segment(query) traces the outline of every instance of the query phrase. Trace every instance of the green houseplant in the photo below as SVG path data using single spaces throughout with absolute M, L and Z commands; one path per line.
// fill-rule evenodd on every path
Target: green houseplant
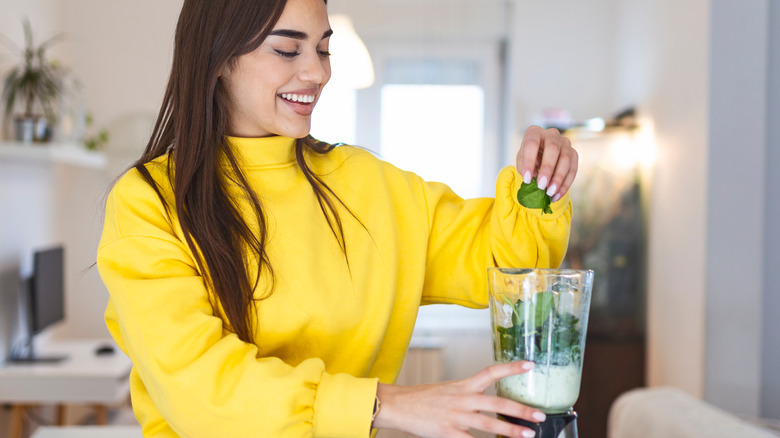
M 20 62 L 7 73 L 4 80 L 3 95 L 6 117 L 14 116 L 15 140 L 26 142 L 41 142 L 50 141 L 52 134 L 52 127 L 56 123 L 58 104 L 64 85 L 65 70 L 57 62 L 47 59 L 47 50 L 55 43 L 61 41 L 61 35 L 56 35 L 36 46 L 29 20 L 23 20 L 25 43 L 23 50 L 13 45 L 14 51 L 19 52 Z M 13 114 L 18 101 L 23 105 L 22 114 Z

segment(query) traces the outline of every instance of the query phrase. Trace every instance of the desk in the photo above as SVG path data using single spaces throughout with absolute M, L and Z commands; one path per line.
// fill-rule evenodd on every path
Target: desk
M 32 436 L 32 438 L 143 438 L 140 426 L 109 426 L 103 427 L 85 426 L 83 427 L 44 427 L 38 428 Z
M 52 404 L 60 406 L 58 413 L 58 424 L 64 421 L 64 404 L 88 404 L 95 405 L 98 423 L 105 423 L 105 406 L 125 401 L 129 394 L 129 383 L 128 379 L 132 364 L 128 357 L 118 349 L 114 354 L 97 356 L 94 350 L 100 345 L 111 343 L 106 340 L 76 340 L 72 341 L 51 341 L 48 345 L 37 347 L 36 351 L 43 355 L 66 355 L 66 359 L 58 363 L 6 364 L 0 368 L 0 403 L 8 403 L 13 406 L 9 438 L 20 437 L 24 412 L 27 407 L 43 404 Z

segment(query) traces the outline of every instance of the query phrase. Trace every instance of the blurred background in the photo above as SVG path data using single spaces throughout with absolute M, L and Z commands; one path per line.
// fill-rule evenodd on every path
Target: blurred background
M 526 127 L 532 124 L 558 128 L 571 138 L 580 154 L 580 174 L 572 190 L 576 211 L 566 266 L 597 270 L 579 409 L 584 437 L 606 436 L 607 409 L 618 394 L 635 387 L 671 386 L 732 413 L 753 418 L 780 419 L 780 342 L 780 284 L 772 274 L 780 265 L 780 180 L 780 164 L 780 87 L 780 3 L 769 0 L 689 0 L 608 0 L 543 2 L 520 0 L 329 0 L 333 28 L 333 78 L 314 113 L 312 134 L 323 140 L 361 145 L 400 167 L 448 184 L 463 197 L 492 196 L 496 173 L 512 163 Z M 61 33 L 63 37 L 46 51 L 70 86 L 57 99 L 57 115 L 47 142 L 27 142 L 14 131 L 20 104 L 4 116 L 0 165 L 0 364 L 18 335 L 17 278 L 28 270 L 33 250 L 56 243 L 66 246 L 65 320 L 41 335 L 56 339 L 107 337 L 102 315 L 108 295 L 92 265 L 102 225 L 102 204 L 111 184 L 143 150 L 159 107 L 171 63 L 173 34 L 182 1 L 0 0 L 0 72 L 4 77 L 20 62 L 13 46 L 24 47 L 23 19 L 28 18 L 36 43 Z M 488 312 L 437 306 L 422 309 L 404 377 L 409 382 L 463 378 L 493 362 Z

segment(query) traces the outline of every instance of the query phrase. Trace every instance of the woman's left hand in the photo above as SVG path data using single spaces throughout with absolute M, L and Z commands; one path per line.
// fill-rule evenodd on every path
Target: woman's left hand
M 578 169 L 578 156 L 569 139 L 561 135 L 556 128 L 544 129 L 538 126 L 530 126 L 525 133 L 516 160 L 517 169 L 525 183 L 530 183 L 533 177 L 536 177 L 538 188 L 545 190 L 547 194 L 553 198 L 553 202 L 557 201 L 567 192 L 574 180 Z

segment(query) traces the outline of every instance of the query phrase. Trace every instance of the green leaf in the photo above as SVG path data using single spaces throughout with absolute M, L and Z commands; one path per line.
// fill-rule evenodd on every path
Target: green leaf
M 506 303 L 512 306 L 513 306 L 514 303 L 512 301 L 506 294 L 502 293 L 502 297 Z
M 513 310 L 512 319 L 513 325 L 516 325 L 520 323 L 520 317 L 517 311 L 516 307 L 517 303 L 513 303 L 511 299 L 505 294 L 502 294 L 503 299 L 507 302 L 506 303 L 512 306 L 512 312 Z
M 55 62 L 48 62 L 46 58 L 46 52 L 48 48 L 62 40 L 63 36 L 59 34 L 36 46 L 32 29 L 28 19 L 23 19 L 23 24 L 25 40 L 25 47 L 16 51 L 20 52 L 20 64 L 10 72 L 6 74 L 3 92 L 3 96 L 7 115 L 12 114 L 16 101 L 22 101 L 24 105 L 24 113 L 29 116 L 33 111 L 35 102 L 40 104 L 47 118 L 52 122 L 56 122 L 57 110 L 60 96 L 64 90 L 63 79 L 68 73 Z M 0 43 L 8 39 L 2 36 Z
M 549 319 L 554 307 L 554 293 L 547 291 L 534 294 L 533 298 L 536 324 L 538 328 Z
M 552 214 L 551 206 L 552 198 L 546 194 L 546 192 L 538 187 L 536 178 L 533 178 L 531 183 L 527 184 L 523 182 L 517 194 L 518 202 L 525 207 L 533 209 L 542 209 L 543 214 Z

